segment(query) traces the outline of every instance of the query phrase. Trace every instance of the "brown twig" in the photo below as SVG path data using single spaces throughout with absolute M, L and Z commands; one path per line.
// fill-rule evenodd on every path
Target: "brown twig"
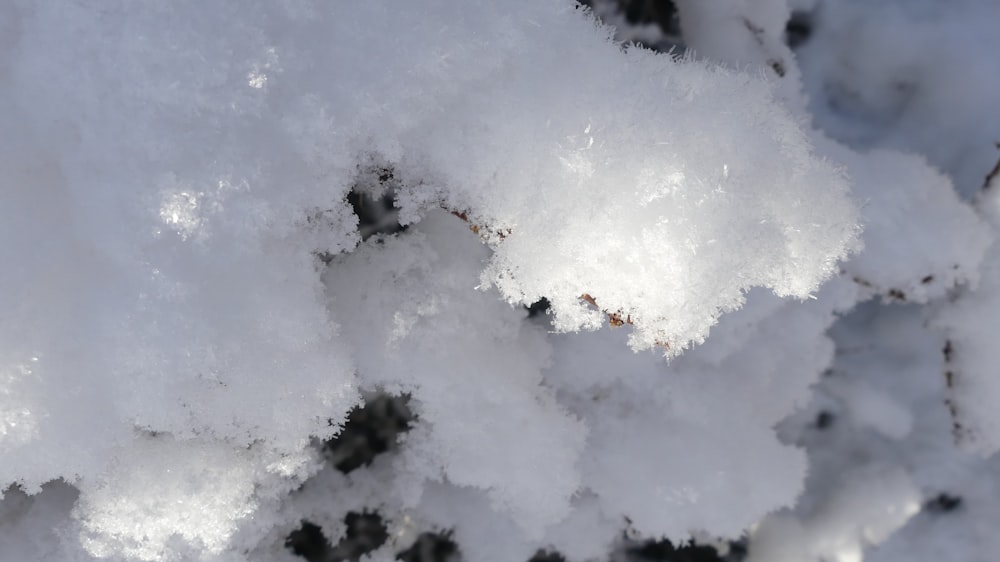
M 462 211 L 458 211 L 450 210 L 451 214 L 466 222 L 473 233 L 483 236 L 481 227 L 470 220 L 466 212 Z M 495 231 L 494 233 L 501 241 L 511 234 L 511 230 L 507 229 L 506 231 Z
M 601 307 L 591 295 L 584 293 L 579 298 L 584 301 L 605 313 L 609 319 L 609 324 L 613 327 L 620 327 L 626 324 L 635 326 L 630 315 L 626 314 L 623 319 L 622 311 L 614 312 L 609 312 Z M 665 349 L 670 349 L 669 343 L 657 339 L 654 344 Z
M 622 311 L 610 312 L 602 308 L 591 295 L 584 293 L 579 297 L 584 301 L 606 314 L 612 327 L 620 327 L 626 324 L 631 325 L 635 325 L 629 314 L 623 315 Z M 462 211 L 449 210 L 452 215 L 460 219 L 468 224 L 471 231 L 476 234 L 483 236 L 481 227 L 471 221 L 466 212 Z M 498 231 L 494 233 L 502 242 L 511 232 L 509 229 L 505 231 Z M 667 342 L 655 341 L 656 345 L 667 349 L 671 348 Z
M 626 315 L 623 319 L 621 313 L 622 312 L 609 312 L 601 308 L 593 297 L 586 293 L 585 293 L 579 297 L 596 308 L 606 313 L 609 319 L 609 324 L 613 327 L 620 327 L 625 324 L 634 325 L 630 315 Z

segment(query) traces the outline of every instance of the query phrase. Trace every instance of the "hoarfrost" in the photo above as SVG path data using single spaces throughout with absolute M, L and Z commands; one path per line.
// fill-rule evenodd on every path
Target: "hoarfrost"
M 695 531 L 735 537 L 774 510 L 800 503 L 757 527 L 755 556 L 765 556 L 775 536 L 798 553 L 855 557 L 908 522 L 927 474 L 907 474 L 890 461 L 855 472 L 841 495 L 802 494 L 808 456 L 773 427 L 792 412 L 807 410 L 819 373 L 842 362 L 827 331 L 842 313 L 869 297 L 926 304 L 979 281 L 933 320 L 955 338 L 956 408 L 981 451 L 997 448 L 987 327 L 969 319 L 993 306 L 995 247 L 989 197 L 979 204 L 983 221 L 923 159 L 886 150 L 858 151 L 857 132 L 826 128 L 852 149 L 809 127 L 807 109 L 831 123 L 802 96 L 825 76 L 851 81 L 816 50 L 805 51 L 803 72 L 780 36 L 789 11 L 785 3 L 677 2 L 689 53 L 679 57 L 616 44 L 612 33 L 569 0 L 366 2 L 111 2 L 101 6 L 16 0 L 0 6 L 0 467 L 0 555 L 20 559 L 288 559 L 283 536 L 309 519 L 335 544 L 349 510 L 379 509 L 390 537 L 374 557 L 409 547 L 420 529 L 452 529 L 468 560 L 513 560 L 553 546 L 575 560 L 604 556 L 628 520 L 630 533 L 684 539 Z M 312 445 L 335 435 L 363 394 L 375 391 L 408 396 L 416 418 L 395 452 L 347 475 L 323 466 Z M 909 402 L 861 381 L 819 386 L 845 404 L 843 416 L 887 439 L 912 440 L 926 427 Z M 392 196 L 404 233 L 367 236 L 347 199 L 351 191 Z M 890 115 L 901 101 L 864 91 L 865 109 Z M 525 321 L 520 307 L 545 298 L 551 323 Z M 854 8 L 848 1 L 825 30 L 837 39 Z M 936 165 L 960 164 L 944 149 L 929 156 Z M 922 81 L 931 110 L 943 94 Z M 805 486 L 824 477 L 821 463 Z

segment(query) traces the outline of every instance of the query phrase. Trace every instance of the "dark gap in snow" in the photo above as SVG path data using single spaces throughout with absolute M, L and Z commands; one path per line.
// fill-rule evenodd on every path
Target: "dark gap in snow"
M 747 558 L 748 552 L 748 546 L 749 540 L 745 534 L 743 537 L 737 540 L 729 542 L 729 551 L 725 558 L 726 562 L 741 562 Z
M 528 306 L 525 307 L 528 313 L 528 318 L 533 318 L 547 314 L 551 305 L 550 301 L 547 298 L 543 297 L 542 298 Z
M 566 562 L 565 557 L 558 552 L 553 550 L 547 550 L 543 549 L 535 553 L 527 562 Z
M 906 294 L 902 290 L 895 288 L 890 288 L 887 293 L 887 296 L 891 299 L 897 300 L 903 302 L 907 300 Z
M 655 562 L 734 562 L 742 559 L 742 551 L 735 552 L 731 549 L 729 554 L 725 558 L 721 556 L 717 549 L 708 545 L 701 545 L 690 542 L 675 547 L 668 539 L 655 539 L 627 546 L 625 552 L 629 560 L 637 562 L 644 561 Z
M 343 429 L 333 438 L 324 442 L 323 448 L 330 462 L 340 471 L 348 473 L 357 468 L 370 464 L 376 455 L 386 452 L 394 447 L 399 434 L 408 430 L 414 417 L 408 406 L 409 395 L 397 396 L 380 393 L 367 400 L 363 406 L 354 408 L 349 414 Z
M 947 338 L 942 349 L 942 353 L 944 357 L 944 361 L 947 363 L 951 362 L 953 357 L 954 349 L 952 340 Z
M 801 11 L 793 11 L 786 25 L 785 34 L 785 41 L 790 48 L 794 49 L 802 45 L 808 41 L 813 32 L 813 14 Z
M 680 35 L 680 25 L 676 7 L 671 0 L 618 0 L 626 20 L 632 24 L 657 24 L 667 35 Z
M 377 234 L 387 235 L 406 230 L 406 227 L 399 224 L 398 219 L 399 212 L 395 205 L 395 195 L 404 186 L 399 175 L 391 164 L 376 156 L 371 156 L 369 162 L 359 166 L 352 188 L 346 198 L 359 220 L 359 230 L 363 240 Z
M 622 20 L 609 22 L 618 29 L 619 40 L 660 52 L 668 52 L 682 50 L 680 20 L 676 6 L 672 0 L 577 0 L 579 4 L 592 9 L 594 14 L 598 16 L 614 13 Z M 627 29 L 621 29 L 622 25 L 640 30 L 644 26 L 657 26 L 663 36 L 659 41 L 648 38 L 641 39 L 631 36 Z
M 329 561 L 348 561 L 357 562 L 362 556 L 383 545 L 388 537 L 387 529 L 379 513 L 365 511 L 361 513 L 351 511 L 345 516 L 346 535 L 330 553 Z
M 678 35 L 680 34 L 679 19 L 676 7 L 672 0 L 613 0 L 609 2 L 605 0 L 578 0 L 579 4 L 593 8 L 598 4 L 605 4 L 612 3 L 617 4 L 617 9 L 624 17 L 627 22 L 632 25 L 655 24 L 660 26 L 664 33 Z
M 359 229 L 362 239 L 365 240 L 376 234 L 393 234 L 407 229 L 398 223 L 398 212 L 394 204 L 394 193 L 388 192 L 378 195 L 354 189 L 348 194 L 347 199 L 359 219 Z
M 457 544 L 452 540 L 451 531 L 437 533 L 422 533 L 411 547 L 399 553 L 396 559 L 405 562 L 454 562 L 459 560 L 459 549 Z
M 399 211 L 395 204 L 395 196 L 402 185 L 393 168 L 379 159 L 373 157 L 367 165 L 359 166 L 358 174 L 354 179 L 354 183 L 346 198 L 358 220 L 358 231 L 363 241 L 375 235 L 389 235 L 404 231 L 408 228 L 398 222 Z M 310 224 L 333 220 L 326 217 L 334 214 L 334 209 L 320 209 L 306 219 Z M 330 265 L 335 255 L 326 251 L 318 251 L 314 254 L 325 264 Z
M 320 526 L 309 521 L 303 520 L 300 528 L 290 533 L 285 541 L 285 546 L 295 554 L 310 562 L 339 562 L 343 561 L 358 562 L 362 556 L 381 546 L 389 536 L 380 514 L 365 511 L 361 513 L 349 512 L 344 519 L 346 530 L 344 538 L 334 547 L 330 543 Z
M 815 420 L 814 424 L 817 429 L 821 430 L 826 429 L 831 426 L 835 419 L 835 417 L 830 411 L 824 410 L 818 413 Z
M 347 194 L 347 200 L 358 219 L 358 229 L 362 240 L 366 240 L 375 235 L 381 234 L 388 235 L 406 231 L 408 227 L 398 224 L 398 210 L 395 206 L 395 191 L 388 191 L 377 193 L 356 187 Z M 315 254 L 323 263 L 328 265 L 334 260 L 334 254 L 324 251 L 319 251 Z M 318 211 L 314 216 L 308 218 L 309 222 L 323 220 L 324 216 L 332 212 L 332 210 Z
M 291 532 L 285 540 L 285 547 L 289 549 L 296 555 L 303 558 L 309 562 L 324 562 L 328 560 L 331 550 L 331 545 L 319 526 L 303 519 L 300 528 Z
M 1000 177 L 1000 159 L 998 159 L 995 165 L 985 177 L 982 187 L 983 190 L 989 190 L 997 183 L 995 180 Z M 995 147 L 1000 151 L 1000 142 L 996 142 Z
M 948 337 L 945 341 L 942 351 L 944 363 L 944 375 L 946 392 L 947 392 L 944 402 L 952 422 L 952 434 L 956 444 L 960 443 L 968 437 L 966 429 L 961 421 L 961 417 L 957 402 L 952 398 L 957 384 L 957 374 L 953 365 L 955 349 L 952 339 Z
M 962 505 L 963 499 L 961 496 L 953 495 L 946 493 L 941 493 L 931 499 L 926 501 L 923 507 L 924 511 L 935 513 L 945 513 L 953 511 L 957 509 Z

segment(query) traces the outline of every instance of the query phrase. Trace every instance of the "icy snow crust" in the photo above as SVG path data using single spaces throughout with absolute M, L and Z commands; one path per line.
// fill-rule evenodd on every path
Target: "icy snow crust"
M 100 5 L 18 1 L 0 5 L 0 450 L 0 488 L 9 488 L 0 506 L 0 554 L 11 559 L 291 560 L 282 539 L 305 518 L 318 523 L 335 543 L 348 510 L 380 509 L 392 538 L 375 556 L 390 557 L 423 529 L 451 528 L 467 560 L 516 560 L 550 546 L 577 560 L 606 554 L 627 519 L 635 533 L 684 539 L 697 530 L 733 537 L 800 494 L 807 463 L 803 451 L 779 443 L 771 427 L 809 399 L 809 387 L 834 358 L 827 328 L 856 301 L 902 288 L 923 302 L 971 279 L 991 239 L 988 228 L 954 195 L 950 183 L 915 156 L 856 153 L 806 128 L 793 59 L 774 36 L 783 11 L 772 1 L 760 34 L 729 70 L 710 62 L 623 48 L 569 0 L 445 1 L 286 2 L 107 2 Z M 418 419 L 397 454 L 345 476 L 322 464 L 309 443 L 332 436 L 365 389 L 411 394 Z M 361 241 L 346 194 L 373 165 L 392 169 L 404 234 Z M 894 256 L 897 248 L 878 237 L 855 262 L 838 263 L 861 248 L 861 225 L 876 234 L 901 228 L 898 207 L 920 220 L 912 233 L 957 257 Z M 882 417 L 877 398 L 859 409 L 888 434 L 904 435 L 912 422 L 903 412 Z M 553 327 L 526 322 L 519 307 L 545 297 L 552 303 Z M 752 51 L 757 43 L 787 58 L 789 82 L 764 75 L 769 53 Z M 692 32 L 739 12 L 706 9 Z M 600 330 L 611 313 L 632 323 L 621 331 Z M 909 502 L 912 485 L 892 474 L 893 489 Z M 712 58 L 726 62 L 726 43 L 705 42 Z

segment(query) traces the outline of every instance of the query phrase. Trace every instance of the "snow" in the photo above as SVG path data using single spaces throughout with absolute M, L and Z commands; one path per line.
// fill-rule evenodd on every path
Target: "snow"
M 522 560 L 548 548 L 576 561 L 606 557 L 625 531 L 632 538 L 738 537 L 748 532 L 750 561 L 987 559 L 1000 545 L 986 524 L 997 515 L 996 456 L 1000 438 L 992 326 L 1000 305 L 999 178 L 982 190 L 999 139 L 996 4 L 988 1 L 677 1 L 682 37 L 629 23 L 606 1 L 594 10 L 627 37 L 684 45 L 668 55 L 625 44 L 571 0 L 426 0 L 422 2 L 114 2 L 92 5 L 13 0 L 0 9 L 0 558 L 83 560 L 295 560 L 283 541 L 306 520 L 318 526 L 332 546 L 347 535 L 346 514 L 377 509 L 390 537 L 371 557 L 391 559 L 425 531 L 450 530 L 465 560 Z M 323 460 L 317 445 L 337 435 L 352 409 L 377 392 L 406 397 L 415 417 L 392 451 L 345 475 Z M 347 201 L 350 191 L 392 198 L 399 232 L 374 235 Z M 927 499 L 947 491 L 976 498 L 955 524 L 935 525 Z M 794 51 L 785 43 L 785 26 L 793 11 L 809 18 L 812 34 Z M 545 298 L 548 313 L 528 320 L 522 307 Z

